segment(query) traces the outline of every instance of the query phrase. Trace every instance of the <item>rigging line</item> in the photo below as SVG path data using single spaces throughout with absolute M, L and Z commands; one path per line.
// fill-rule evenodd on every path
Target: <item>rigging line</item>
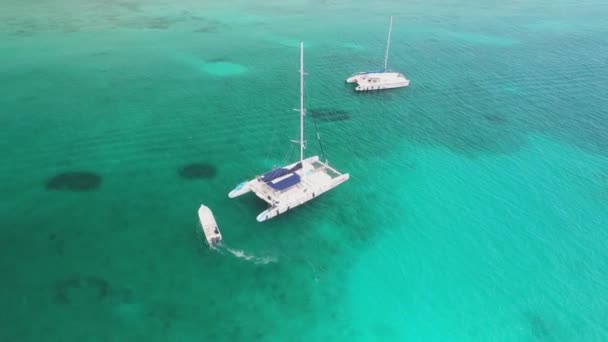
M 293 153 L 294 148 L 295 150 L 295 145 L 291 144 L 290 143 L 290 147 L 287 151 L 283 157 L 281 161 L 281 166 L 278 167 L 286 166 L 290 159 L 290 157 Z
M 311 116 L 312 118 L 314 123 L 319 145 L 321 150 L 322 155 L 322 159 L 326 159 L 326 155 L 324 150 L 320 136 L 320 135 L 316 118 L 312 115 Z
M 273 146 L 274 144 L 274 140 L 276 139 L 278 130 L 279 130 L 279 127 L 275 124 L 271 132 L 271 137 L 269 141 L 271 142 L 270 145 Z M 268 160 L 273 152 L 275 152 L 270 149 L 267 149 L 266 155 L 265 159 Z

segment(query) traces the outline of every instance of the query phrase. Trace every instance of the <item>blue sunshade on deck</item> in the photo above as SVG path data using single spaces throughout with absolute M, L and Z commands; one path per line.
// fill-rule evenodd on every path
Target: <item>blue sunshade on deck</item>
M 300 176 L 296 174 L 292 174 L 292 175 L 281 180 L 275 183 L 269 182 L 268 185 L 274 189 L 279 191 L 284 190 L 299 183 L 300 181 Z
M 299 163 L 298 162 L 295 166 L 290 169 L 283 168 L 275 169 L 265 173 L 260 177 L 262 181 L 267 183 L 275 179 L 283 176 L 293 172 L 301 168 L 303 164 Z
M 262 181 L 267 183 L 277 178 L 285 175 L 290 173 L 290 170 L 282 168 L 278 168 L 280 169 L 275 169 L 268 172 L 262 175 L 261 179 Z

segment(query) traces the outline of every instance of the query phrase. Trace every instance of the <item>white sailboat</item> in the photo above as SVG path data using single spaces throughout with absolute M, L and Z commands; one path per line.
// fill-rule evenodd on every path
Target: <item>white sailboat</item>
M 356 83 L 357 85 L 355 89 L 357 91 L 364 91 L 388 89 L 404 87 L 408 86 L 410 82 L 402 73 L 391 71 L 388 68 L 388 60 L 392 27 L 392 15 L 389 21 L 389 28 L 386 48 L 384 65 L 384 69 L 377 71 L 355 73 L 345 80 L 348 83 Z
M 343 174 L 330 166 L 327 161 L 323 162 L 316 156 L 304 158 L 305 141 L 304 136 L 304 118 L 305 114 L 304 103 L 304 74 L 303 43 L 300 41 L 300 88 L 301 92 L 299 114 L 300 112 L 300 141 L 294 141 L 300 145 L 300 160 L 280 168 L 276 168 L 239 185 L 228 194 L 231 199 L 253 191 L 257 196 L 269 204 L 268 208 L 257 216 L 257 222 L 263 222 L 307 202 L 332 189 L 349 179 L 349 174 Z

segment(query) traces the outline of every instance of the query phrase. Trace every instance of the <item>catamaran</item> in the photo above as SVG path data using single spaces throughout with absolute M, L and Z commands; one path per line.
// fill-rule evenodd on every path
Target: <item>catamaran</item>
M 232 199 L 252 191 L 257 196 L 268 203 L 268 208 L 259 214 L 256 219 L 259 223 L 275 217 L 311 200 L 343 183 L 349 179 L 349 174 L 343 174 L 329 165 L 327 160 L 323 163 L 318 156 L 304 158 L 305 143 L 304 136 L 304 118 L 305 114 L 304 103 L 304 62 L 303 43 L 300 41 L 300 106 L 298 110 L 300 114 L 300 141 L 291 141 L 300 145 L 300 160 L 280 168 L 276 168 L 252 179 L 241 183 L 227 195 Z
M 389 21 L 389 27 L 384 64 L 384 69 L 376 71 L 355 73 L 345 80 L 348 83 L 357 83 L 355 90 L 360 91 L 378 90 L 405 87 L 409 85 L 410 81 L 401 73 L 390 71 L 388 68 L 388 60 L 390 43 L 392 28 L 392 15 Z

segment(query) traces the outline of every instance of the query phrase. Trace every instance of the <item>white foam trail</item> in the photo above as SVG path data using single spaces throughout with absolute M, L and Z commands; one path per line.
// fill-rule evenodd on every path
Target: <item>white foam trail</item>
M 206 243 L 204 235 L 201 230 L 199 225 L 197 229 L 197 233 L 200 237 L 202 247 L 207 247 L 213 250 L 223 254 L 223 251 L 226 250 L 236 257 L 248 261 L 252 262 L 259 265 L 261 264 L 263 265 L 276 262 L 279 260 L 275 257 L 271 256 L 266 256 L 260 257 L 246 254 L 243 250 L 238 250 L 232 249 L 224 245 L 223 241 L 216 245 L 210 245 Z
M 225 247 L 231 254 L 238 258 L 245 259 L 245 260 L 254 262 L 256 264 L 266 264 L 274 262 L 278 261 L 275 257 L 269 256 L 260 257 L 246 254 L 244 251 L 240 250 L 234 250 L 230 248 L 226 247 Z

